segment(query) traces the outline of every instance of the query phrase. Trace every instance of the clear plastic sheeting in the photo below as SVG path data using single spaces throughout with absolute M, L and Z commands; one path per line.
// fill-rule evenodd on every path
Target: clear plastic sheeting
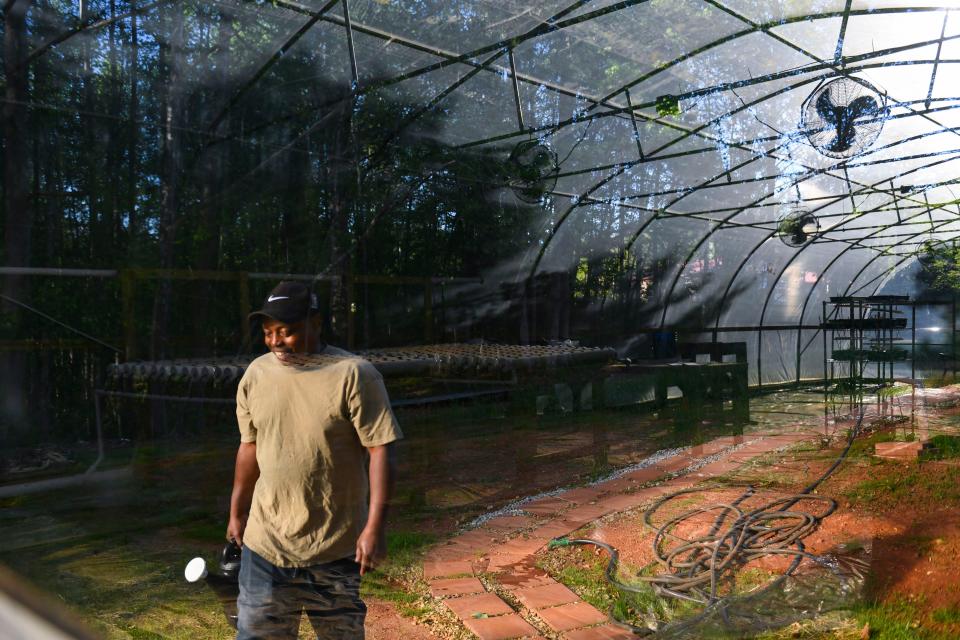
M 861 600 L 862 591 L 869 568 L 869 551 L 861 551 L 855 554 L 842 554 L 820 557 L 817 562 L 808 559 L 793 574 L 777 578 L 773 584 L 758 587 L 756 593 L 730 597 L 706 608 L 702 613 L 669 623 L 657 630 L 655 637 L 673 640 L 694 640 L 702 638 L 742 638 L 785 627 L 795 622 L 818 619 L 818 631 L 829 632 L 832 625 L 840 626 L 838 617 L 831 619 L 829 614 L 852 610 Z

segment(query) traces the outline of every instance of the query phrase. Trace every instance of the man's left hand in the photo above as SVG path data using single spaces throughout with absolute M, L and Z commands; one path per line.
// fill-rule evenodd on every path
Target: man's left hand
M 372 570 L 381 562 L 385 555 L 386 549 L 385 531 L 381 528 L 374 528 L 366 527 L 357 540 L 355 561 L 360 565 L 360 572 L 361 576 L 367 572 Z

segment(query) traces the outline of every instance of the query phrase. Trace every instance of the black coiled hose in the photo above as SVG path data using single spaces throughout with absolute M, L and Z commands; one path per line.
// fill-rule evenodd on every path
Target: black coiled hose
M 693 624 L 716 606 L 722 606 L 724 597 L 717 594 L 723 577 L 751 561 L 770 555 L 785 555 L 794 558 L 784 574 L 750 596 L 756 596 L 777 586 L 795 571 L 804 558 L 820 561 L 820 557 L 806 552 L 803 540 L 820 526 L 821 521 L 835 511 L 837 504 L 833 499 L 812 494 L 839 466 L 846 457 L 861 429 L 864 416 L 861 412 L 842 452 L 828 469 L 798 494 L 778 498 L 759 507 L 748 510 L 741 508 L 742 503 L 755 494 L 755 488 L 749 487 L 732 503 L 716 503 L 688 510 L 659 525 L 653 523 L 654 514 L 670 501 L 687 494 L 704 492 L 704 487 L 686 489 L 665 495 L 653 504 L 644 514 L 644 524 L 654 532 L 653 551 L 664 571 L 654 576 L 637 575 L 636 579 L 651 586 L 656 594 L 705 605 L 705 611 L 686 622 Z M 557 538 L 550 543 L 551 548 L 570 545 L 592 545 L 608 551 L 609 559 L 605 572 L 606 579 L 620 591 L 639 593 L 646 591 L 644 586 L 627 584 L 617 578 L 619 552 L 609 544 L 597 540 Z M 710 530 L 704 535 L 691 541 L 670 533 L 684 522 L 709 512 L 718 512 Z M 609 614 L 613 622 L 640 635 L 649 635 L 654 631 L 617 619 L 612 608 Z M 793 508 L 800 503 L 819 503 L 822 507 L 813 513 Z

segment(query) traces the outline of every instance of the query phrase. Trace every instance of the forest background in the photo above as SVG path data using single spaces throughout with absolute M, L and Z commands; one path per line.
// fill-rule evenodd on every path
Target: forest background
M 426 76 L 416 96 L 391 84 L 393 60 L 352 75 L 345 31 L 292 12 L 280 20 L 273 2 L 7 1 L 3 5 L 2 216 L 3 275 L 0 305 L 1 440 L 15 445 L 91 434 L 91 390 L 103 382 L 106 365 L 116 360 L 232 355 L 245 348 L 241 305 L 258 301 L 274 283 L 268 278 L 241 283 L 248 272 L 314 274 L 329 307 L 331 340 L 353 348 L 471 340 L 529 343 L 575 338 L 586 344 L 620 344 L 653 313 L 645 294 L 667 271 L 668 239 L 643 237 L 631 249 L 599 250 L 596 243 L 630 222 L 628 209 L 602 215 L 584 209 L 564 244 L 551 250 L 564 258 L 531 278 L 519 266 L 541 247 L 557 213 L 548 195 L 539 203 L 523 202 L 507 189 L 504 165 L 511 147 L 456 148 L 435 135 L 441 126 L 482 131 L 482 113 L 469 107 L 484 95 L 444 95 L 445 85 Z M 117 277 L 55 277 L 17 272 L 29 267 L 118 271 Z M 423 94 L 444 96 L 425 105 Z M 710 315 L 706 302 L 697 314 Z

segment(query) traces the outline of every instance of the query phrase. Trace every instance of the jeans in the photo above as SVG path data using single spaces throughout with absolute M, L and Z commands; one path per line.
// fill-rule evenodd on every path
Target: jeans
M 238 619 L 237 640 L 257 640 L 296 639 L 302 611 L 306 612 L 319 640 L 363 640 L 366 607 L 359 596 L 360 577 L 358 564 L 351 558 L 300 568 L 284 568 L 275 566 L 245 546 L 242 550 L 239 576 Z

